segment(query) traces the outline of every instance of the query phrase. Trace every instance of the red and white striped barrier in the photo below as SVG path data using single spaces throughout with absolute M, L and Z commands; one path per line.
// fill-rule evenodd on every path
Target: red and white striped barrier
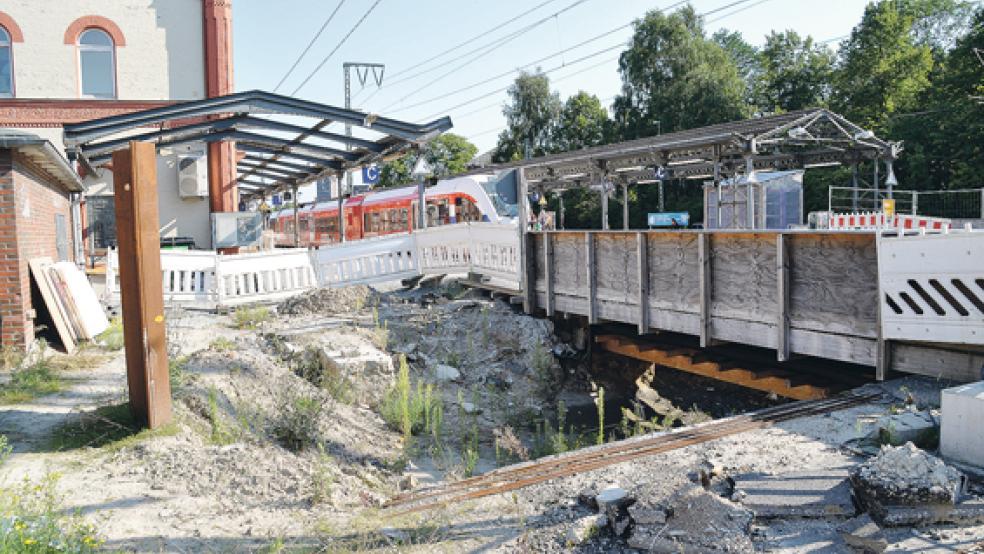
M 928 231 L 942 232 L 949 231 L 951 227 L 951 219 L 904 214 L 899 214 L 892 216 L 888 216 L 883 212 L 856 212 L 854 213 L 831 213 L 829 220 L 829 228 L 835 230 L 868 230 L 889 229 L 912 230 L 924 229 Z

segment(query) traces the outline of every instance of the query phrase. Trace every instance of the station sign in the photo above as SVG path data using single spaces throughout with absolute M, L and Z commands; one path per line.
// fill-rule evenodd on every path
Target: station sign
M 690 217 L 689 212 L 657 212 L 653 213 L 648 213 L 648 227 L 688 227 L 690 223 Z

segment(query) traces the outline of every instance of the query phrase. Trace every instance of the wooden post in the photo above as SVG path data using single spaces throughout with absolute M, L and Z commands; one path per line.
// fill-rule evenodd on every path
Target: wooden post
M 790 292 L 790 267 L 787 247 L 784 234 L 778 232 L 776 236 L 777 258 L 777 360 L 781 362 L 788 360 L 790 352 L 789 341 L 789 314 Z
M 606 187 L 603 181 L 601 192 L 601 206 L 602 228 L 604 230 L 609 230 L 608 204 L 608 193 Z
M 119 251 L 118 255 L 125 352 L 130 405 L 134 419 L 152 429 L 165 425 L 171 418 L 171 395 L 166 344 L 161 266 L 156 163 L 156 150 L 153 143 L 130 142 L 129 149 L 113 153 L 113 168 L 116 220 Z
M 539 234 L 531 233 L 526 233 L 523 238 L 526 242 L 526 257 L 525 255 L 526 264 L 524 272 L 527 275 L 526 284 L 523 291 L 523 298 L 524 312 L 528 314 L 532 314 L 536 308 L 536 270 L 537 262 L 535 254 L 536 250 L 536 239 Z
M 547 232 L 543 232 L 542 235 L 544 242 L 544 257 L 543 262 L 545 282 L 545 309 L 547 317 L 552 317 L 555 311 L 553 293 L 554 284 L 553 271 L 553 248 L 552 233 Z
M 563 190 L 558 191 L 559 209 L 559 229 L 565 229 L 565 210 L 564 203 Z M 982 210 L 984 210 L 984 204 L 982 204 Z M 982 195 L 984 195 L 984 191 L 982 191 Z M 984 218 L 984 216 L 981 217 Z
M 629 230 L 629 216 L 628 193 L 628 184 L 622 184 L 623 210 L 623 230 Z
M 597 323 L 596 308 L 596 303 L 595 299 L 596 295 L 595 251 L 594 234 L 590 231 L 585 231 L 586 251 L 586 258 L 587 300 L 588 304 L 587 308 L 588 320 L 589 325 Z
M 527 239 L 529 224 L 528 185 L 523 168 L 518 168 L 516 176 L 518 214 L 517 212 L 520 253 L 520 280 L 521 294 L 524 301 L 524 311 L 532 314 L 532 306 L 529 300 L 530 296 L 527 292 L 535 287 L 535 275 L 529 275 L 529 259 L 533 255 L 529 250 L 529 244 Z
M 636 232 L 636 239 L 637 268 L 638 288 L 638 306 L 639 310 L 638 319 L 638 333 L 641 335 L 649 332 L 649 275 L 648 252 L 648 235 L 643 232 Z
M 709 242 L 708 233 L 701 231 L 698 236 L 698 259 L 700 295 L 699 299 L 700 311 L 700 346 L 703 348 L 712 345 L 710 308 L 711 300 L 711 288 L 712 284 Z
M 877 298 L 876 340 L 875 363 L 875 375 L 877 381 L 883 381 L 892 364 L 891 353 L 891 345 L 889 341 L 884 338 L 882 313 L 885 302 L 885 293 L 882 288 L 880 256 L 876 257 L 877 262 L 877 286 L 876 290 Z M 880 232 L 876 234 L 876 250 L 880 250 L 880 244 L 883 239 Z

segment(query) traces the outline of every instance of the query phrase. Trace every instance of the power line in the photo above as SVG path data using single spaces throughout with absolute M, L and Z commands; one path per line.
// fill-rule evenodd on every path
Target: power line
M 439 100 L 471 89 L 513 74 L 519 71 L 541 63 L 545 61 L 571 51 L 632 26 L 634 21 L 629 22 L 568 47 L 504 72 L 446 93 L 397 109 L 393 113 L 403 111 Z M 689 0 L 682 0 L 659 10 L 665 11 L 683 4 Z M 575 62 L 569 62 L 560 66 L 568 65 Z
M 343 38 L 339 42 L 318 65 L 301 83 L 290 95 L 294 97 L 327 62 L 369 16 L 382 0 L 375 0 L 375 1 Z
M 515 21 L 535 11 L 548 4 L 557 0 L 547 0 L 535 6 L 479 34 L 449 48 L 423 61 L 396 72 L 391 75 L 391 79 L 399 76 L 411 71 L 461 47 L 470 44 L 476 39 L 502 28 Z
M 379 111 L 384 112 L 391 107 L 405 100 L 411 96 L 431 86 L 497 49 L 503 46 L 512 40 L 541 25 L 555 17 L 587 1 L 588 0 L 576 0 L 564 8 L 554 13 L 490 43 L 469 51 L 462 55 L 447 61 L 443 64 L 410 77 L 389 82 L 393 85 L 418 77 L 431 70 L 440 68 L 449 63 L 454 62 L 477 52 L 479 53 L 470 59 L 401 97 L 398 101 L 392 103 Z
M 274 89 L 274 92 L 277 92 L 289 76 L 296 68 L 300 62 L 313 46 L 317 40 L 322 34 L 344 4 L 346 0 L 340 0 L 333 11 L 331 13 L 314 36 L 300 54 L 290 68 L 280 80 Z

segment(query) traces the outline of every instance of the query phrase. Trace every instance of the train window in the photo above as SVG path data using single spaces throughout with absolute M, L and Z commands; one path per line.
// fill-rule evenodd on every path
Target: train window
M 301 232 L 305 232 L 309 230 L 309 220 L 305 218 L 304 218 L 299 221 L 301 222 L 300 223 L 299 228 Z

